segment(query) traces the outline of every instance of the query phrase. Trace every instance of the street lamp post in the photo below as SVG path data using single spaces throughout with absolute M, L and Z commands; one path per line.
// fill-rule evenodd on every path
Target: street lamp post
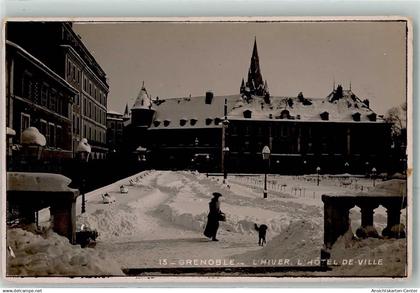
M 349 173 L 349 163 L 347 162 L 346 161 L 344 165 L 345 169 L 345 173 Z
M 230 150 L 229 147 L 224 147 L 223 150 L 224 162 L 224 166 L 223 170 L 224 172 L 223 177 L 224 175 L 223 183 L 226 184 L 227 182 L 227 157 L 229 153 Z
M 371 169 L 373 170 L 372 171 L 371 173 L 373 182 L 373 186 L 375 187 L 375 183 L 377 171 L 375 167 Z
M 28 168 L 33 168 L 32 165 L 37 166 L 34 168 L 37 168 L 38 163 L 41 159 L 41 155 L 42 151 L 46 144 L 46 139 L 44 135 L 40 133 L 38 129 L 34 127 L 30 127 L 25 129 L 22 133 L 21 141 L 25 155 L 26 156 L 25 160 L 29 160 Z M 39 224 L 39 213 L 37 209 L 35 212 L 35 221 L 37 228 Z
M 320 180 L 320 172 L 321 168 L 319 166 L 316 168 L 317 176 L 317 186 L 319 186 Z
M 367 160 L 365 163 L 365 173 L 366 175 L 364 176 L 368 177 L 369 175 L 369 163 Z
M 80 191 L 82 195 L 82 200 L 81 213 L 85 213 L 86 209 L 85 192 L 85 179 L 86 181 L 85 175 L 86 167 L 88 166 L 82 166 L 87 164 L 91 151 L 91 147 L 88 142 L 86 138 L 82 138 L 78 145 L 76 149 L 76 152 L 78 155 L 82 170 L 80 170 L 81 178 Z
M 264 146 L 263 150 L 262 151 L 263 160 L 267 162 L 267 165 L 264 178 L 264 186 L 263 197 L 266 198 L 267 198 L 268 193 L 267 190 L 267 180 L 268 164 L 271 152 L 270 148 L 268 146 Z

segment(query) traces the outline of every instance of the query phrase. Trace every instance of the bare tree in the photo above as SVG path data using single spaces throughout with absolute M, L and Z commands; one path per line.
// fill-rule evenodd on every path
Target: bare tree
M 402 130 L 407 128 L 407 105 L 408 104 L 404 103 L 399 106 L 393 107 L 389 109 L 385 118 L 386 121 L 393 124 L 392 127 L 392 132 L 393 136 L 397 136 L 401 135 Z

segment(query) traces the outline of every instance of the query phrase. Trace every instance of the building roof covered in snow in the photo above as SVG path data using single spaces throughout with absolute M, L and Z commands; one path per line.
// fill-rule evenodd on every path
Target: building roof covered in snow
M 219 96 L 214 96 L 209 91 L 206 96 L 163 99 L 157 99 L 153 100 L 153 107 L 156 111 L 156 115 L 150 129 L 169 129 L 208 128 L 218 128 L 222 126 L 221 122 L 224 118 L 224 110 L 225 98 L 227 102 L 227 112 L 231 111 L 234 105 L 241 100 L 241 95 Z
M 151 98 L 150 98 L 149 94 L 148 94 L 143 82 L 141 89 L 136 99 L 132 108 L 132 110 L 139 109 L 150 109 L 152 106 Z
M 107 115 L 116 116 L 121 116 L 121 117 L 124 115 L 116 111 L 110 110 L 108 110 L 107 113 Z
M 279 120 L 291 120 L 309 122 L 309 121 L 318 122 L 384 122 L 383 118 L 377 115 L 370 109 L 368 100 L 362 101 L 350 90 L 343 90 L 340 86 L 324 98 L 305 98 L 301 92 L 296 97 L 278 96 L 271 96 L 269 100 L 253 96 L 243 99 L 235 105 L 228 115 L 228 119 L 243 119 L 264 120 L 268 119 Z
M 375 113 L 370 109 L 367 101 L 362 101 L 350 90 L 343 90 L 340 86 L 324 98 L 305 98 L 301 92 L 296 97 L 274 96 L 267 98 L 256 96 L 247 97 L 239 95 L 217 96 L 210 98 L 205 96 L 163 99 L 156 99 L 152 101 L 156 114 L 150 129 L 165 129 L 214 128 L 221 127 L 221 123 L 224 118 L 224 108 L 225 98 L 227 102 L 227 119 L 232 120 L 263 120 L 309 122 L 337 122 L 360 123 L 377 123 L 384 122 L 383 118 Z

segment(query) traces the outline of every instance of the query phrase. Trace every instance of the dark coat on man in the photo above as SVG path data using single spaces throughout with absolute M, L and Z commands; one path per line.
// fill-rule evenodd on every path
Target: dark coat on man
M 218 231 L 219 225 L 219 219 L 221 212 L 220 207 L 220 203 L 218 199 L 219 196 L 214 196 L 209 203 L 209 211 L 207 224 L 205 228 L 204 235 L 209 238 L 216 239 L 217 229 Z

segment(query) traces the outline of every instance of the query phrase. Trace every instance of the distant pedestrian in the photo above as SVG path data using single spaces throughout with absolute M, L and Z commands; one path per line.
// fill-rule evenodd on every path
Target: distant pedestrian
M 220 207 L 219 197 L 223 195 L 217 192 L 213 192 L 213 197 L 209 203 L 209 211 L 207 224 L 204 233 L 205 236 L 212 239 L 212 241 L 219 241 L 216 237 L 217 232 L 219 227 L 219 221 L 225 221 L 225 217 L 224 213 L 221 212 Z

